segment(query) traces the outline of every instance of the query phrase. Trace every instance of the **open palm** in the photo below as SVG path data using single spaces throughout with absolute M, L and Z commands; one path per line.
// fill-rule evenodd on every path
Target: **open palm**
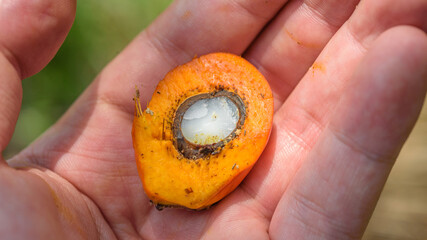
M 41 239 L 84 238 L 205 239 L 328 238 L 332 239 L 361 238 L 393 163 L 417 118 L 425 95 L 427 74 L 426 0 L 349 1 L 325 0 L 273 0 L 191 1 L 177 0 L 161 16 L 108 65 L 63 117 L 33 144 L 6 163 L 0 160 L 0 237 Z M 148 201 L 137 173 L 131 139 L 134 85 L 142 86 L 143 106 L 148 101 L 157 83 L 172 68 L 202 54 L 222 51 L 242 55 L 256 66 L 270 82 L 275 98 L 275 113 L 273 129 L 268 146 L 250 174 L 235 191 L 211 209 L 198 212 L 179 209 L 156 210 Z M 65 38 L 74 17 L 75 4 L 74 0 L 2 0 L 0 4 L 0 150 L 4 150 L 13 131 L 22 97 L 21 80 L 41 70 L 51 59 Z

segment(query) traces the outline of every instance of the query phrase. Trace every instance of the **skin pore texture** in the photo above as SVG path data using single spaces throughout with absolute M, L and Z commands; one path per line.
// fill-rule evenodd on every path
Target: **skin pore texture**
M 134 239 L 302 239 L 356 239 L 361 238 L 389 173 L 400 150 L 417 118 L 425 97 L 427 73 L 426 0 L 366 0 L 362 1 L 314 0 L 235 0 L 191 1 L 177 0 L 107 66 L 61 119 L 26 149 L 8 161 L 0 158 L 0 236 L 5 238 L 32 239 Z M 230 52 L 244 57 L 258 68 L 269 82 L 273 91 L 275 111 L 273 128 L 267 148 L 248 176 L 236 190 L 208 211 L 195 212 L 178 209 L 169 209 L 159 212 L 149 204 L 137 172 L 130 133 L 132 123 L 134 86 L 145 86 L 141 92 L 141 104 L 145 106 L 157 83 L 169 70 L 194 58 L 210 52 Z M 51 60 L 65 38 L 74 18 L 76 2 L 69 0 L 0 0 L 0 15 L 0 151 L 4 150 L 12 135 L 19 112 L 22 95 L 21 80 L 38 72 Z

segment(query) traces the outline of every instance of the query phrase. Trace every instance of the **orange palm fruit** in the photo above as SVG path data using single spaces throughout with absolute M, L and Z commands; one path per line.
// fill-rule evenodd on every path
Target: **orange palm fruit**
M 135 100 L 135 113 L 132 132 L 135 153 L 138 170 L 145 192 L 158 209 L 165 207 L 181 207 L 198 210 L 206 208 L 222 199 L 237 187 L 253 167 L 267 143 L 272 124 L 273 112 L 273 99 L 271 90 L 267 82 L 260 72 L 246 60 L 236 55 L 225 53 L 212 53 L 195 59 L 170 71 L 158 85 L 147 108 L 143 110 L 140 105 L 138 90 Z

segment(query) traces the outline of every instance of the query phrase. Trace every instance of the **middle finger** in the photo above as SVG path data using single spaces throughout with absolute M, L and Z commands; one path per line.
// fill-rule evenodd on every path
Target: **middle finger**
M 266 28 L 261 36 L 252 45 L 244 55 L 251 62 L 256 65 L 263 74 L 268 80 L 271 86 L 275 100 L 275 111 L 279 108 L 292 91 L 320 53 L 323 48 L 339 28 L 351 15 L 360 0 L 339 1 L 341 0 L 292 0 L 287 5 L 271 24 Z

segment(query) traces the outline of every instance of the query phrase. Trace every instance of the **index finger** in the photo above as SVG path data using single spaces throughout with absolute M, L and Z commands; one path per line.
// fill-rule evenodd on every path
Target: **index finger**
M 0 152 L 4 150 L 11 137 L 18 117 L 22 95 L 22 91 L 21 80 L 34 74 L 42 69 L 53 57 L 65 38 L 70 28 L 74 18 L 75 8 L 75 0 L 45 0 L 41 1 L 21 0 L 4 0 L 0 2 L 0 95 L 1 100 L 0 109 Z
M 217 0 L 213 1 L 176 1 L 148 28 L 139 35 L 111 64 L 105 68 L 92 86 L 92 90 L 97 90 L 95 98 L 113 105 L 119 106 L 129 112 L 133 112 L 131 100 L 135 85 L 142 86 L 142 104 L 150 98 L 158 81 L 172 68 L 190 60 L 195 56 L 215 51 L 229 52 L 240 55 L 247 48 L 264 26 L 280 9 L 286 2 L 286 0 L 273 1 L 255 0 L 240 0 L 224 1 Z

